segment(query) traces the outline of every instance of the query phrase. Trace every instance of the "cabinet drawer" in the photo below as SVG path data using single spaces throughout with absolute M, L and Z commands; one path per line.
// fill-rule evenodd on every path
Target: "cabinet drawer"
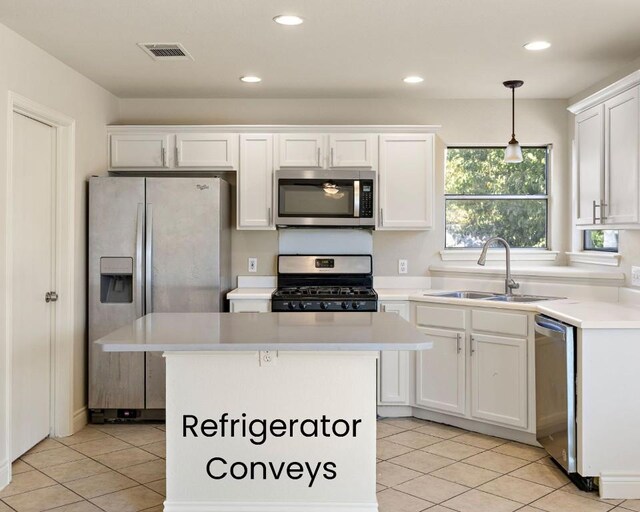
M 464 330 L 466 327 L 466 319 L 464 309 L 458 308 L 439 307 L 429 306 L 416 306 L 416 324 L 423 326 L 428 326 Z
M 471 327 L 473 331 L 480 331 L 526 337 L 528 333 L 528 315 L 520 313 L 510 313 L 487 310 L 472 310 Z
M 270 312 L 271 308 L 270 304 L 270 300 L 230 300 L 230 312 L 235 313 L 263 313 Z

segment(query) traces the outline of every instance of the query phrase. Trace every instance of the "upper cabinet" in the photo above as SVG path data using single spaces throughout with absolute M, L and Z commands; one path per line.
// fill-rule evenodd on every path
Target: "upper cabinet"
M 639 99 L 640 85 L 640 72 L 636 72 L 569 108 L 575 115 L 575 148 L 574 152 L 576 225 L 591 228 L 602 225 L 611 227 L 640 228 L 640 103 Z
M 276 164 L 276 168 L 298 167 L 311 168 L 323 168 L 326 151 L 326 135 L 315 133 L 302 133 L 284 134 L 278 134 L 278 152 Z
M 379 156 L 378 229 L 403 230 L 419 230 L 430 229 L 433 224 L 434 180 L 434 134 L 397 134 L 381 135 L 379 142 Z
M 377 137 L 372 134 L 329 134 L 329 155 L 328 168 L 373 168 L 374 164 L 377 159 Z
M 237 229 L 268 230 L 275 229 L 273 217 L 273 134 L 241 134 L 240 139 L 240 163 L 237 178 Z
M 182 133 L 175 135 L 176 159 L 174 166 L 182 168 L 220 168 L 237 169 L 238 161 L 238 134 L 216 133 Z
M 110 136 L 109 155 L 110 168 L 117 169 L 131 168 L 134 169 L 152 169 L 157 168 L 162 169 L 168 166 L 167 158 L 169 141 L 169 135 L 165 133 L 150 132 L 148 133 L 135 133 L 113 134 Z
M 330 169 L 353 168 L 374 168 L 377 160 L 377 135 L 370 133 L 283 133 L 277 135 L 277 147 L 276 168 L 309 168 Z

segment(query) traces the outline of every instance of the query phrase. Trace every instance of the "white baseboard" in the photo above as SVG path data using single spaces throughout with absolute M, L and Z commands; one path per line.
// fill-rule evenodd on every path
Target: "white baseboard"
M 11 463 L 8 459 L 3 460 L 5 461 L 0 462 L 0 491 L 9 484 L 11 480 Z
M 87 424 L 88 420 L 88 410 L 86 406 L 74 411 L 72 428 L 73 430 L 72 434 L 77 432 L 83 428 Z
M 599 493 L 601 498 L 606 499 L 640 499 L 640 474 L 616 473 L 609 474 L 605 473 L 600 475 L 599 484 Z
M 278 502 L 172 502 L 168 500 L 164 502 L 164 512 L 378 512 L 378 507 L 377 503 L 317 503 L 295 502 L 286 503 Z

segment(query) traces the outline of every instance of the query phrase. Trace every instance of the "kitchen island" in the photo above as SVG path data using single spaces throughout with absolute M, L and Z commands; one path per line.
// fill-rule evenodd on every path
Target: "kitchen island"
M 312 511 L 376 512 L 376 361 L 379 350 L 424 350 L 432 347 L 426 336 L 396 314 L 390 313 L 154 313 L 145 316 L 97 341 L 105 352 L 162 351 L 166 359 L 167 494 L 165 504 L 166 512 L 209 511 L 213 512 Z

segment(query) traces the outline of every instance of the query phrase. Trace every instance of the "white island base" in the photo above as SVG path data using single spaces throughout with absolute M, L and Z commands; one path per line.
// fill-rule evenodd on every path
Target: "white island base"
M 373 512 L 378 510 L 376 498 L 376 401 L 376 352 L 269 352 L 271 363 L 262 362 L 258 352 L 165 352 L 167 372 L 167 477 L 166 512 L 300 512 Z M 199 427 L 208 417 L 218 422 L 225 412 L 229 418 L 263 419 L 283 421 L 328 418 L 326 426 L 332 437 L 323 437 L 322 426 L 318 420 L 319 437 L 302 437 L 298 428 L 292 437 L 268 437 L 262 445 L 254 445 L 249 437 L 203 437 Z M 184 414 L 198 418 L 198 427 L 184 431 Z M 331 431 L 333 420 L 347 420 L 334 425 L 338 434 L 350 433 L 345 437 L 336 437 Z M 207 474 L 207 466 L 213 458 L 219 458 L 210 463 L 210 472 L 216 477 L 227 475 L 217 480 Z M 307 434 L 313 434 L 313 423 L 305 423 Z M 354 420 L 361 420 L 355 425 L 356 437 L 352 436 Z M 195 420 L 187 417 L 187 424 L 192 425 Z M 325 463 L 335 463 L 327 471 Z M 255 427 L 254 432 L 262 431 L 261 427 Z M 254 473 L 251 479 L 252 462 Z

